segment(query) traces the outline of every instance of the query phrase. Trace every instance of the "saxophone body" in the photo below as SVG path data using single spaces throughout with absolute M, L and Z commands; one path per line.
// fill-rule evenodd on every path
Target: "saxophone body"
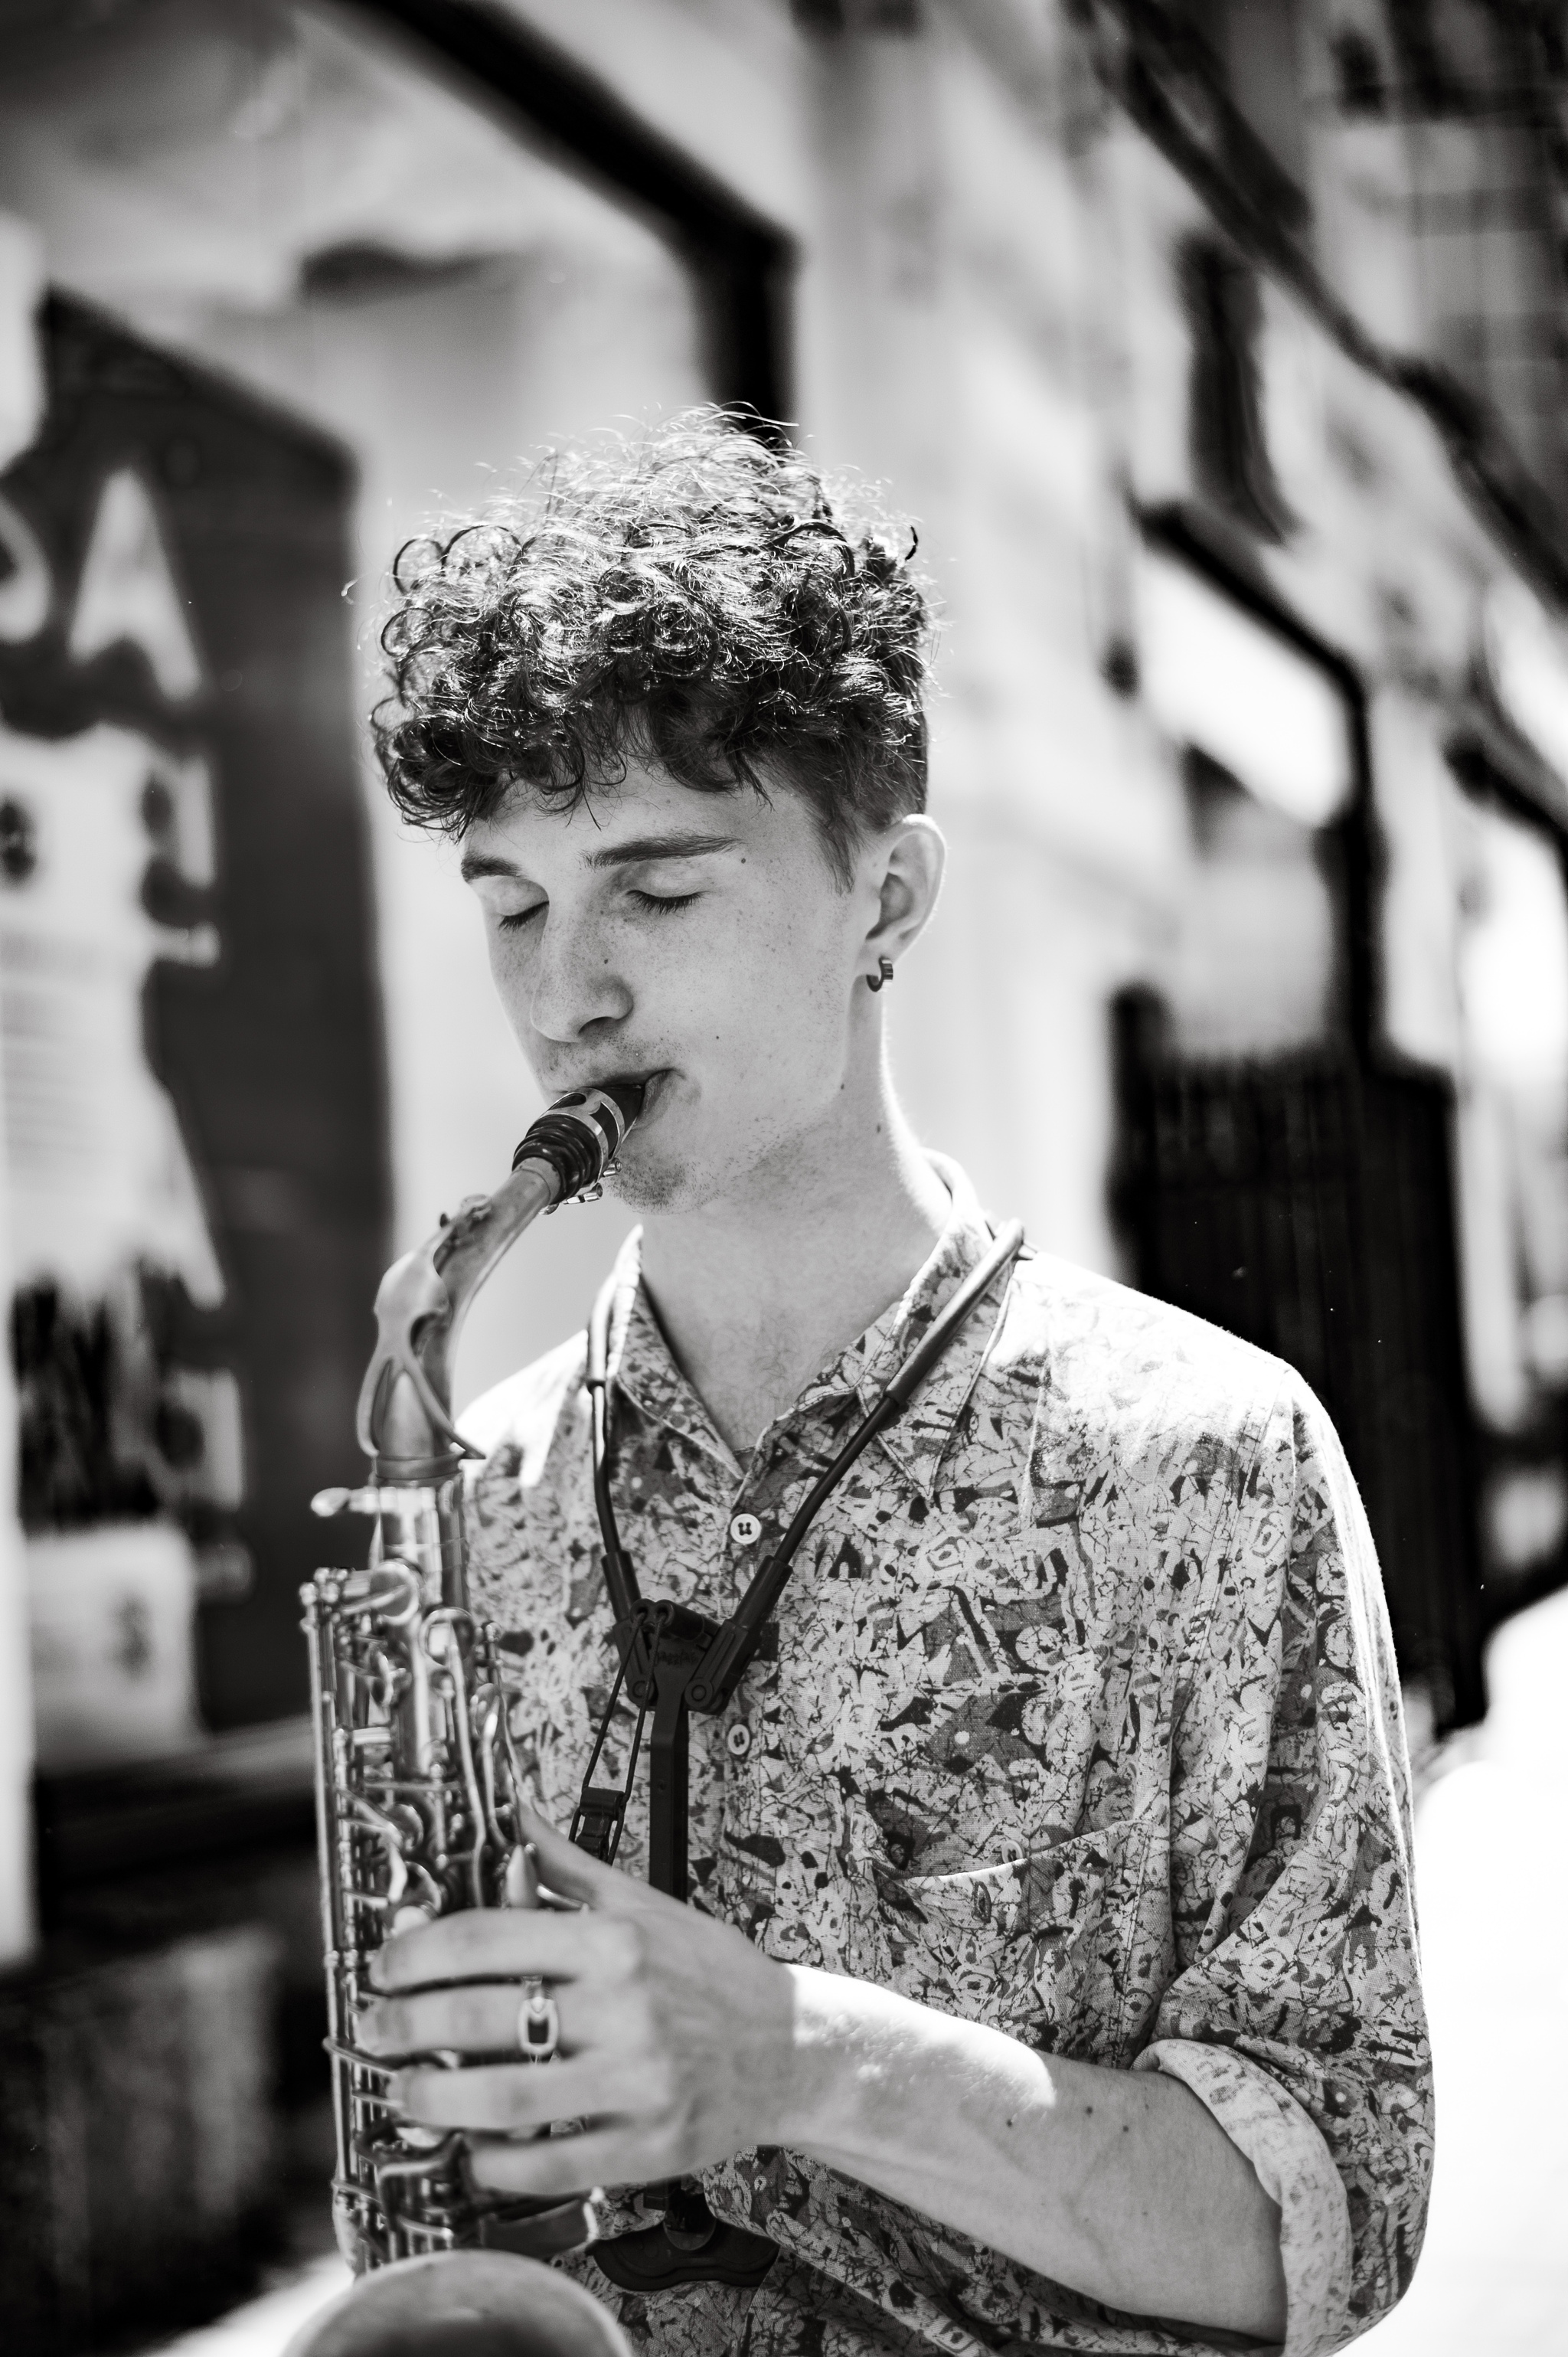
M 374 1525 L 367 1564 L 321 1570 L 300 1592 L 310 1653 L 324 1945 L 336 2150 L 332 2206 L 339 2247 L 355 2273 L 476 2248 L 544 2259 L 593 2239 L 593 2196 L 549 2206 L 486 2192 L 472 2182 L 463 2135 L 422 2130 L 400 2120 L 387 2098 L 394 2067 L 358 2050 L 354 2024 L 371 1993 L 369 1964 L 385 1937 L 464 1908 L 540 1904 L 532 1856 L 522 1836 L 523 1782 L 509 1725 L 503 1655 L 467 1600 L 463 1524 L 463 1459 L 472 1455 L 450 1418 L 450 1371 L 458 1331 L 472 1295 L 537 1214 L 598 1185 L 641 1105 L 639 1087 L 578 1091 L 556 1101 L 519 1146 L 511 1176 L 493 1197 L 470 1199 L 432 1238 L 389 1270 L 377 1297 L 378 1341 L 360 1395 L 359 1437 L 371 1461 L 365 1486 L 323 1492 L 312 1502 L 320 1515 L 367 1514 Z M 519 2026 L 531 2040 L 547 1999 L 524 2000 Z

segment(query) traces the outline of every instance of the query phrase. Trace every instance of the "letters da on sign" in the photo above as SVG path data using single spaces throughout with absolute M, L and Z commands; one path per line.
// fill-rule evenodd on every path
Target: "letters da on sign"
M 188 701 L 202 685 L 203 671 L 185 600 L 180 594 L 151 493 L 135 468 L 126 466 L 110 471 L 99 491 L 66 636 L 67 651 L 75 662 L 85 664 L 113 646 L 129 643 L 142 651 L 163 698 L 173 705 Z M 0 643 L 26 644 L 42 631 L 55 608 L 57 588 L 45 550 L 33 528 L 12 502 L 0 493 Z

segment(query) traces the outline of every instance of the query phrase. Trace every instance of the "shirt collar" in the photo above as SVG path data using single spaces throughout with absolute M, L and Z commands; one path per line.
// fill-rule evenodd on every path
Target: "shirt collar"
M 676 1362 L 641 1280 L 640 1255 L 642 1231 L 639 1226 L 624 1241 L 609 1280 L 613 1289 L 607 1352 L 607 1372 L 613 1385 L 650 1421 L 666 1426 L 714 1458 L 734 1475 L 740 1471 L 733 1454 L 713 1423 L 702 1401 Z
M 927 1157 L 951 1198 L 950 1217 L 931 1254 L 899 1300 L 811 1380 L 779 1423 L 788 1425 L 815 1415 L 839 1416 L 851 1395 L 869 1413 L 896 1372 L 991 1245 L 993 1235 L 970 1179 L 956 1162 L 932 1152 Z M 627 1238 L 615 1265 L 607 1358 L 610 1379 L 643 1415 L 671 1427 L 736 1475 L 741 1469 L 674 1360 L 640 1279 L 640 1228 Z M 930 1500 L 950 1435 L 984 1362 L 1001 1319 L 1005 1280 L 1002 1280 L 951 1343 L 903 1414 L 878 1437 L 878 1444 L 923 1497 Z

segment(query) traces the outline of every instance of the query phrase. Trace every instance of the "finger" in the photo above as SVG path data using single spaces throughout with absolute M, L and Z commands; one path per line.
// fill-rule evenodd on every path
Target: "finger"
M 641 1946 L 630 1924 L 585 1913 L 563 1914 L 550 1910 L 468 1909 L 390 1938 L 371 1960 L 370 1979 L 378 1992 L 390 1993 L 446 1981 L 534 1975 L 559 1982 L 597 1975 L 613 1978 L 637 1968 Z
M 476 2181 L 488 2189 L 530 2196 L 561 2198 L 596 2188 L 642 2185 L 682 2173 L 682 2165 L 667 2135 L 611 2122 L 575 2135 L 542 2137 L 529 2143 L 476 2138 L 469 2150 L 469 2167 Z
M 539 2130 L 556 2121 L 628 2115 L 628 2096 L 636 2084 L 620 2063 L 597 2056 L 584 2056 L 542 2066 L 521 2062 L 449 2070 L 416 2066 L 398 2073 L 390 2093 L 404 2117 L 426 2126 L 516 2134 Z M 643 2107 L 633 2104 L 628 2115 L 637 2116 Z
M 519 1809 L 521 1833 L 537 1853 L 540 1878 L 549 1890 L 589 1908 L 614 1911 L 627 1903 L 627 1893 L 640 1889 L 620 1871 L 590 1857 L 523 1803 Z
M 520 2047 L 519 2017 L 529 1999 L 517 1982 L 472 1984 L 381 1997 L 363 2007 L 354 2019 L 354 2043 L 360 2051 L 382 2057 L 412 2056 L 449 2050 L 466 2053 L 497 2053 Z M 588 2041 L 589 2033 L 604 2008 L 593 1995 L 599 1984 L 561 1981 L 552 1986 L 559 2018 L 561 2050 L 574 2050 Z

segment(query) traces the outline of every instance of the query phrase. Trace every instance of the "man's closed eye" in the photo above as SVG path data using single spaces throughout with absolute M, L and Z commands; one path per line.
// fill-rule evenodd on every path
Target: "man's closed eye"
M 650 915 L 670 915 L 690 907 L 702 896 L 696 893 L 671 896 L 653 895 L 639 889 L 632 889 L 628 896 L 634 907 Z

